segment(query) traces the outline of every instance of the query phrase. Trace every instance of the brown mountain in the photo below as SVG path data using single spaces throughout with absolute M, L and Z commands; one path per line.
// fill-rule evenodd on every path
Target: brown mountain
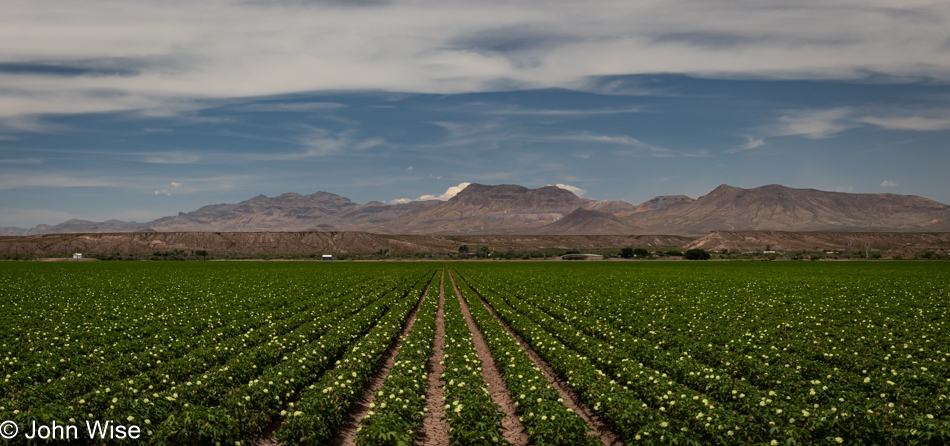
M 236 204 L 221 204 L 205 206 L 195 211 L 162 218 L 149 223 L 152 229 L 165 232 L 210 231 L 307 231 L 360 230 L 365 225 L 372 225 L 391 220 L 416 207 L 425 207 L 428 203 L 421 202 L 393 205 L 389 205 L 379 202 L 371 202 L 361 205 L 338 195 L 322 191 L 309 195 L 287 193 L 271 198 L 261 195 Z
M 829 192 L 812 189 L 795 189 L 777 185 L 769 185 L 751 189 L 745 189 L 722 185 L 695 201 L 683 200 L 655 209 L 636 213 L 623 220 L 646 234 L 685 234 L 696 235 L 718 230 L 801 231 L 935 231 L 946 230 L 950 221 L 950 206 L 918 196 L 890 194 L 862 194 Z
M 584 235 L 606 235 L 637 234 L 637 228 L 623 222 L 620 217 L 609 213 L 586 209 L 578 208 L 563 218 L 555 222 L 534 230 L 533 234 L 557 235 L 561 234 Z
M 395 219 L 366 228 L 374 232 L 389 233 L 470 234 L 504 234 L 527 233 L 532 229 L 557 221 L 573 211 L 594 201 L 580 198 L 571 192 L 554 186 L 547 186 L 536 189 L 530 189 L 516 185 L 499 185 L 495 186 L 471 184 L 447 201 L 426 202 L 426 206 L 419 206 Z
M 530 189 L 516 185 L 491 185 L 472 184 L 447 201 L 426 201 L 392 205 L 379 202 L 360 204 L 326 191 L 305 195 L 288 193 L 273 197 L 260 196 L 238 203 L 209 205 L 194 211 L 143 223 L 117 221 L 95 222 L 72 220 L 53 226 L 40 225 L 31 229 L 0 228 L 0 235 L 23 235 L 52 233 L 155 231 L 163 232 L 336 231 L 363 231 L 388 234 L 528 234 L 603 235 L 656 234 L 699 235 L 718 230 L 799 231 L 950 231 L 950 206 L 917 196 L 889 194 L 859 194 L 828 192 L 811 189 L 796 189 L 775 185 L 744 189 L 723 185 L 696 200 L 683 196 L 660 196 L 636 206 L 622 201 L 598 201 L 581 198 L 566 190 L 552 186 Z

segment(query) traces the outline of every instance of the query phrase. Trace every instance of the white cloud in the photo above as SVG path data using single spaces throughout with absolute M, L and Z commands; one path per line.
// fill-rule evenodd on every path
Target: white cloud
M 867 123 L 891 130 L 937 131 L 950 129 L 950 114 L 943 116 L 901 116 L 879 117 L 868 116 L 859 119 L 862 122 Z
M 566 184 L 557 183 L 559 184 L 554 185 L 559 188 L 567 190 L 571 192 L 580 197 L 582 197 L 587 191 L 578 187 Z
M 471 183 L 467 182 L 463 182 L 456 186 L 449 187 L 446 192 L 440 195 L 435 195 L 429 194 L 423 195 L 415 199 L 401 198 L 389 201 L 392 204 L 396 204 L 407 203 L 413 201 L 424 201 L 435 200 L 446 201 L 453 197 L 470 185 Z
M 64 0 L 57 2 L 57 14 L 49 14 L 41 3 L 29 0 L 7 0 L 0 18 L 0 54 L 6 63 L 35 64 L 35 73 L 0 68 L 0 116 L 139 110 L 162 114 L 194 109 L 200 99 L 252 97 L 329 90 L 364 90 L 439 93 L 576 86 L 593 77 L 646 73 L 679 73 L 713 77 L 793 79 L 863 79 L 871 72 L 898 79 L 929 76 L 942 81 L 950 80 L 950 61 L 944 51 L 950 8 L 939 2 L 912 0 L 896 6 L 892 0 L 725 2 L 593 0 L 589 2 L 527 0 L 520 2 L 420 1 L 396 0 L 389 2 L 297 1 L 266 2 L 233 0 L 116 2 L 105 0 Z M 323 105 L 261 104 L 259 111 L 321 110 Z M 70 75 L 43 73 L 42 64 L 70 67 Z
M 942 109 L 918 110 L 888 109 L 871 108 L 859 109 L 847 107 L 824 109 L 790 110 L 779 118 L 778 122 L 766 131 L 777 136 L 801 136 L 813 139 L 827 138 L 842 131 L 867 125 L 872 125 L 888 130 L 931 131 L 950 130 L 950 111 Z M 756 141 L 750 136 L 746 136 L 751 142 Z
M 894 181 L 888 180 L 884 180 L 880 185 L 880 187 L 885 188 L 894 188 L 898 186 L 898 183 Z
M 816 110 L 799 110 L 791 111 L 779 118 L 779 124 L 774 134 L 781 136 L 802 136 L 812 139 L 818 139 L 827 138 L 834 134 L 861 125 L 850 120 L 854 110 L 846 107 L 839 108 Z
M 173 196 L 172 192 L 180 188 L 185 183 L 179 182 L 170 182 L 171 188 L 164 188 L 160 190 L 156 190 L 152 193 L 155 195 L 160 195 Z
M 410 166 L 405 169 L 407 171 L 411 171 L 413 170 L 413 166 Z
M 739 135 L 747 139 L 746 143 L 728 150 L 725 152 L 730 153 L 735 153 L 743 151 L 757 148 L 765 144 L 764 138 L 757 138 L 751 135 Z

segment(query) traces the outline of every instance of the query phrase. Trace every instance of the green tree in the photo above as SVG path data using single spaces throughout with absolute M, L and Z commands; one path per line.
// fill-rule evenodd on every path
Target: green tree
M 683 255 L 684 259 L 689 260 L 706 260 L 710 259 L 711 255 L 706 251 L 702 249 L 697 248 L 695 249 L 691 249 L 686 251 Z
M 622 248 L 621 250 L 620 257 L 625 258 L 631 258 L 634 256 L 634 252 L 633 248 L 628 247 L 626 248 Z
M 463 245 L 459 247 L 458 251 L 459 255 L 461 258 L 465 258 L 469 256 L 470 252 L 470 250 L 468 246 L 467 245 Z
M 649 251 L 643 248 L 637 248 L 633 250 L 633 255 L 637 257 L 641 257 L 646 258 L 644 257 L 649 257 L 650 255 Z
M 671 256 L 681 256 L 685 255 L 680 251 L 675 249 L 671 249 L 666 252 L 666 255 Z

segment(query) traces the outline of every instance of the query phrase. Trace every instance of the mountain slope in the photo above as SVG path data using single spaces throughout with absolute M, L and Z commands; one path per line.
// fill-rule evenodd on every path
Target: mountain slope
M 636 234 L 638 229 L 625 223 L 618 217 L 609 213 L 579 208 L 554 223 L 548 224 L 533 231 L 532 234 L 559 235 L 565 234 L 576 235 L 607 235 Z
M 918 196 L 890 194 L 861 194 L 830 192 L 808 189 L 795 189 L 777 185 L 769 185 L 751 189 L 745 189 L 722 185 L 696 201 L 682 202 L 666 207 L 634 214 L 623 220 L 645 233 L 702 234 L 716 230 L 837 231 L 912 231 L 935 230 L 950 221 L 950 206 Z
M 371 231 L 385 233 L 476 234 L 503 234 L 526 233 L 532 229 L 557 221 L 576 209 L 594 201 L 578 197 L 569 191 L 553 186 L 530 189 L 516 185 L 502 185 L 492 186 L 473 183 L 445 202 L 427 202 L 428 206 L 420 206 L 391 221 L 367 228 Z

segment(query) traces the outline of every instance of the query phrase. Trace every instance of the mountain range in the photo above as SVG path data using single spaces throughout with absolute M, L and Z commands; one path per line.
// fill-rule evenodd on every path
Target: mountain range
M 374 201 L 361 205 L 339 195 L 321 191 L 310 195 L 287 193 L 272 197 L 261 195 L 239 203 L 207 205 L 196 210 L 143 223 L 112 220 L 101 222 L 71 220 L 55 225 L 40 225 L 30 228 L 0 227 L 0 235 L 29 235 L 51 233 L 128 232 L 222 232 L 287 231 L 320 232 L 361 231 L 385 234 L 434 234 L 457 235 L 494 234 L 553 235 L 606 235 L 661 234 L 696 236 L 719 230 L 792 231 L 874 231 L 933 232 L 950 231 L 950 206 L 915 195 L 842 193 L 771 185 L 748 189 L 722 185 L 696 200 L 682 195 L 659 196 L 638 205 L 617 201 L 600 201 L 582 198 L 567 190 L 553 186 L 531 189 L 516 185 L 493 185 L 471 184 L 450 199 L 391 204 Z

